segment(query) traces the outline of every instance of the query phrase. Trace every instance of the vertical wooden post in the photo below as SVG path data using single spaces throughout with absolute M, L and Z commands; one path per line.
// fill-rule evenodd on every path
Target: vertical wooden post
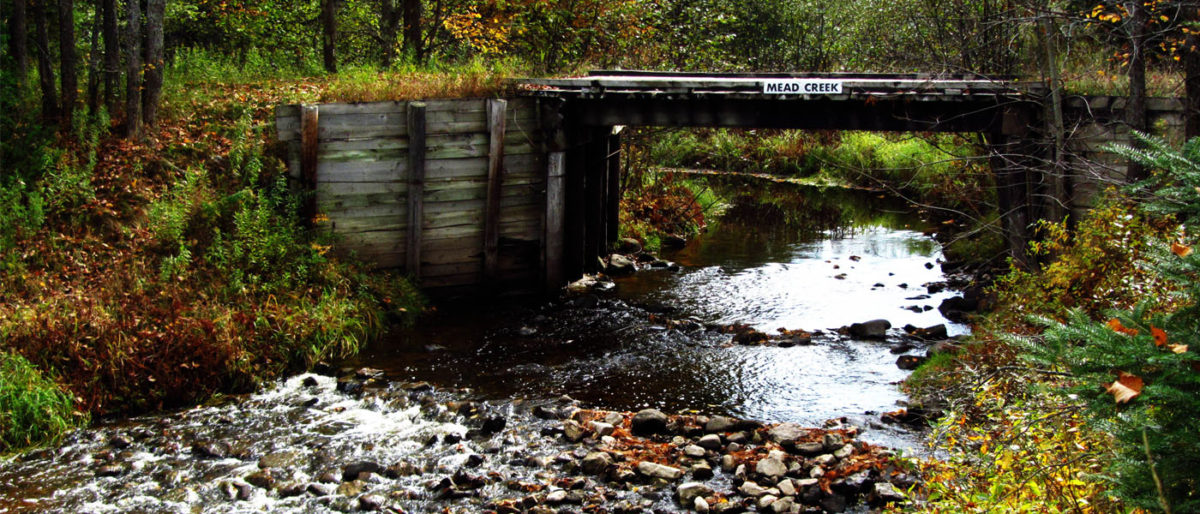
M 495 281 L 498 277 L 498 257 L 500 208 L 506 122 L 506 113 L 507 101 L 499 99 L 490 99 L 487 104 L 487 114 L 489 133 L 489 143 L 486 208 L 484 218 L 484 249 L 483 262 L 485 283 Z
M 565 171 L 566 154 L 562 151 L 555 151 L 548 154 L 546 189 L 545 240 L 545 252 L 544 263 L 546 292 L 551 293 L 564 283 L 564 251 L 565 192 L 566 188 Z
M 585 224 L 586 220 L 585 197 L 585 172 L 587 152 L 586 132 L 578 127 L 572 127 L 568 130 L 567 141 L 565 176 L 565 196 L 563 268 L 566 280 L 573 280 L 583 275 L 585 256 Z
M 426 104 L 422 102 L 410 102 L 407 107 L 408 143 L 408 210 L 406 258 L 406 269 L 413 279 L 419 281 L 421 264 L 421 250 L 423 226 L 423 197 L 425 170 L 426 144 L 425 140 L 426 122 Z
M 606 127 L 589 129 L 584 170 L 585 174 L 585 195 L 583 199 L 585 203 L 584 250 L 584 271 L 599 271 L 599 258 L 604 255 L 606 234 L 605 223 L 606 212 L 604 196 L 607 183 L 605 177 L 607 170 L 608 138 L 612 129 Z
M 620 185 L 621 153 L 621 133 L 625 127 L 616 125 L 612 130 L 608 140 L 608 150 L 606 200 L 606 241 L 610 244 L 615 243 L 619 237 L 619 219 L 621 194 Z
M 318 105 L 301 105 L 301 138 L 300 159 L 301 181 L 305 196 L 302 212 L 304 223 L 311 227 L 317 214 L 317 194 L 316 190 L 317 180 L 319 133 L 318 129 L 319 115 Z

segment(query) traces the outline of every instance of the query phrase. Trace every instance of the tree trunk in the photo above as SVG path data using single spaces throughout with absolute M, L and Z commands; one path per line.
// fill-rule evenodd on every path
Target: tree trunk
M 42 118 L 48 121 L 57 120 L 59 115 L 58 102 L 58 96 L 49 47 L 47 8 L 46 0 L 31 0 L 31 6 L 34 12 L 39 80 L 42 96 Z
M 1071 209 L 1068 195 L 1069 179 L 1064 163 L 1065 143 L 1065 124 L 1063 114 L 1063 88 L 1060 74 L 1058 26 L 1049 16 L 1043 15 L 1039 20 L 1038 33 L 1041 39 L 1042 47 L 1043 76 L 1049 82 L 1050 90 L 1049 104 L 1045 106 L 1047 111 L 1045 118 L 1048 130 L 1053 141 L 1053 152 L 1047 178 L 1050 185 L 1050 194 L 1046 204 L 1046 217 L 1051 221 L 1058 222 L 1064 220 Z
M 321 18 L 323 31 L 322 38 L 324 65 L 325 70 L 330 73 L 337 73 L 337 67 L 335 47 L 336 39 L 336 0 L 323 0 Z
M 424 61 L 424 51 L 422 37 L 422 14 L 423 6 L 421 0 L 402 0 L 402 12 L 404 28 L 404 35 L 403 48 L 406 54 L 410 55 L 418 62 Z
M 100 72 L 102 55 L 99 49 L 99 41 L 102 24 L 102 19 L 97 15 L 93 21 L 90 39 L 90 48 L 87 61 L 88 70 L 87 77 L 87 99 L 86 104 L 88 108 L 88 112 L 92 114 L 96 113 L 99 107 L 99 95 L 101 80 L 101 74 Z
M 70 128 L 78 96 L 77 63 L 77 57 L 74 26 L 74 0 L 59 0 L 59 25 L 61 92 L 61 105 L 62 111 L 61 124 L 64 129 Z
M 165 5 L 166 0 L 147 0 L 146 9 L 146 16 L 145 53 L 146 61 L 144 79 L 144 90 L 142 96 L 142 113 L 145 126 L 151 128 L 155 126 L 157 121 L 157 111 L 163 83 L 163 29 Z
M 116 0 L 102 0 L 102 4 L 104 52 L 104 102 L 110 114 L 114 114 L 117 109 L 116 99 L 119 94 L 119 86 L 121 59 L 120 54 L 120 41 L 118 27 Z
M 390 68 L 395 58 L 395 48 L 398 36 L 400 17 L 395 0 L 380 0 L 381 8 L 381 35 L 383 47 L 383 66 L 385 69 Z
M 26 0 L 13 0 L 13 8 L 10 20 L 10 51 L 13 58 L 14 74 L 19 90 L 24 90 L 27 78 L 27 72 L 29 61 L 27 42 L 28 36 Z
M 1185 118 L 1186 122 L 1185 132 L 1187 138 L 1200 137 L 1200 33 L 1194 32 L 1188 36 L 1186 44 L 1182 50 L 1185 72 L 1185 89 L 1186 103 Z M 1200 22 L 1200 7 L 1189 8 L 1185 13 L 1186 19 L 1192 22 Z
M 1131 130 L 1147 132 L 1145 65 L 1146 25 L 1148 22 L 1148 14 L 1141 0 L 1137 0 L 1128 4 L 1131 15 L 1130 23 L 1131 55 L 1128 74 L 1130 91 L 1127 109 L 1127 121 Z M 1147 175 L 1147 169 L 1138 163 L 1130 161 L 1127 169 L 1126 180 L 1131 183 L 1145 179 Z M 1132 143 L 1137 146 L 1136 142 Z
M 141 37 L 141 16 L 139 0 L 127 0 L 128 22 L 126 38 L 126 100 L 125 104 L 126 112 L 126 136 L 131 139 L 141 138 L 141 88 L 142 84 Z

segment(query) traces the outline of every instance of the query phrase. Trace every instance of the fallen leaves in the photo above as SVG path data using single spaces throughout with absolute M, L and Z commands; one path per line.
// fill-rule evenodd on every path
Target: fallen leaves
M 1171 248 L 1172 253 L 1179 257 L 1183 258 L 1187 257 L 1193 253 L 1193 248 L 1189 246 L 1178 243 L 1172 243 Z
M 1119 319 L 1114 318 L 1108 321 L 1107 326 L 1115 332 L 1126 335 L 1135 336 L 1140 332 L 1138 330 L 1125 327 Z
M 1144 387 L 1144 381 L 1139 377 L 1123 371 L 1119 373 L 1117 380 L 1106 386 L 1106 392 L 1113 395 L 1114 399 L 1117 404 L 1126 404 L 1141 394 Z

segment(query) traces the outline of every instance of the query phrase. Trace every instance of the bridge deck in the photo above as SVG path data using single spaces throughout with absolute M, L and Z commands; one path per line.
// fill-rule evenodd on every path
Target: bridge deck
M 596 71 L 585 77 L 545 79 L 520 79 L 513 82 L 522 95 L 592 99 L 617 97 L 638 98 L 689 97 L 693 98 L 716 97 L 728 99 L 758 99 L 766 97 L 782 100 L 828 99 L 841 100 L 876 98 L 900 98 L 911 100 L 946 101 L 1036 95 L 1041 93 L 1043 87 L 1040 83 L 1015 80 L 1009 77 L 993 78 L 969 75 L 826 73 L 804 73 L 706 74 L 658 72 Z M 779 94 L 762 92 L 765 82 L 782 79 L 814 79 L 840 82 L 843 92 L 839 94 Z

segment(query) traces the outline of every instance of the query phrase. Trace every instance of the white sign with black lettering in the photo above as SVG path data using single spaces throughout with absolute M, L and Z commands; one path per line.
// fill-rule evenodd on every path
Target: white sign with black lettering
M 843 82 L 839 80 L 823 79 L 776 79 L 763 81 L 763 94 L 806 94 L 810 95 L 843 94 Z

